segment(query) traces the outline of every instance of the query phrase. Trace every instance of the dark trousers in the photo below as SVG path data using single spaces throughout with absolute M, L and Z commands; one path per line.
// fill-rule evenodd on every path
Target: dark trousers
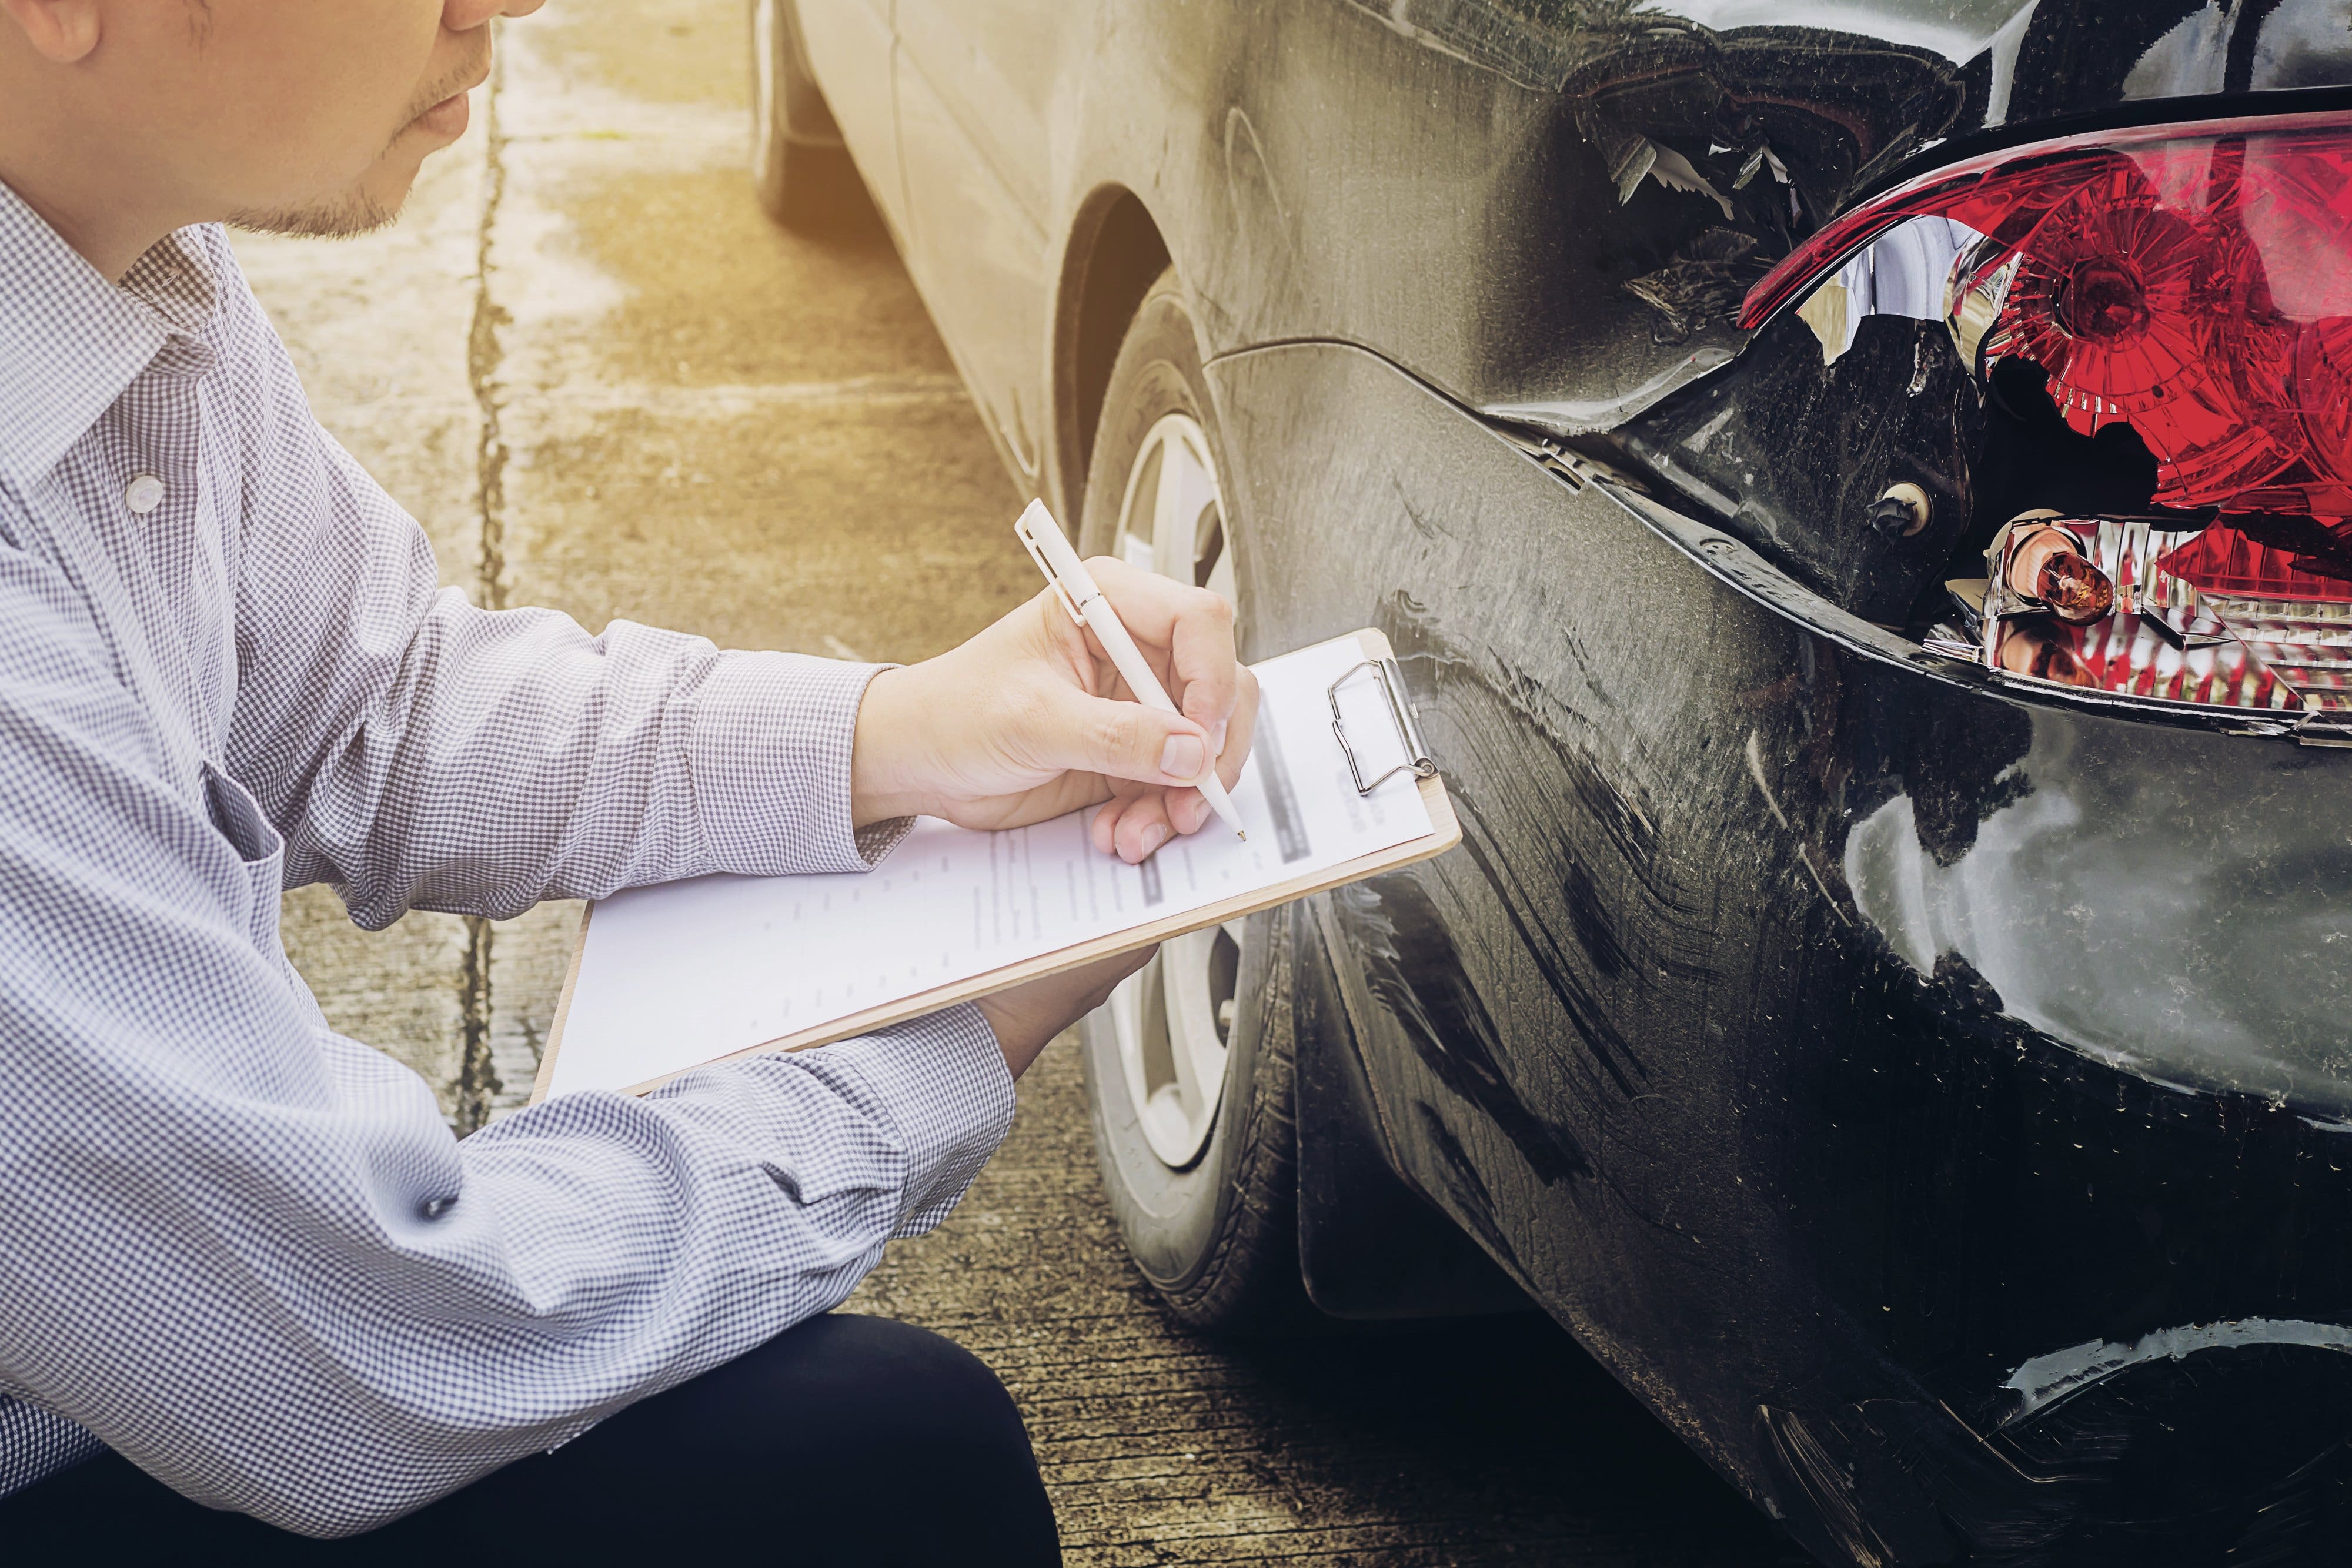
M 931 1333 L 889 1321 L 839 1313 L 805 1322 L 735 1362 L 628 1408 L 552 1454 L 529 1457 L 377 1531 L 335 1542 L 312 1542 L 187 1501 L 118 1457 L 107 1455 L 0 1500 L 0 1560 L 11 1564 L 402 1564 L 437 1568 L 462 1562 L 650 1567 L 670 1563 L 808 1565 L 1051 1565 L 1061 1562 L 1055 1524 L 1023 1424 L 1003 1385 L 971 1354 Z

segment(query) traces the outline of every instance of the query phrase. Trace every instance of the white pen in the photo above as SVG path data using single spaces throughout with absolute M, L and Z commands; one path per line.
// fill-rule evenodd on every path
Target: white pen
M 1015 523 L 1015 532 L 1074 619 L 1089 627 L 1136 697 L 1147 706 L 1170 714 L 1181 716 L 1048 510 L 1037 500 L 1032 500 Z M 1194 784 L 1217 816 L 1241 839 L 1247 839 L 1238 814 L 1215 770 L 1216 758 L 1210 758 L 1207 771 Z

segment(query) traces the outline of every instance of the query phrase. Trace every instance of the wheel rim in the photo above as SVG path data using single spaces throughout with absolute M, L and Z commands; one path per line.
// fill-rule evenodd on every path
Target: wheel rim
M 777 98 L 777 0 L 755 0 L 751 7 L 751 50 L 753 68 L 751 166 L 755 179 L 764 183 L 769 176 L 774 151 Z
M 1222 1098 L 1234 1019 L 1242 921 L 1163 942 L 1159 956 L 1115 991 L 1108 1008 L 1137 1119 L 1153 1155 L 1173 1169 L 1195 1163 L 1207 1143 Z M 1195 418 L 1181 413 L 1163 416 L 1148 432 L 1128 476 L 1112 551 L 1132 565 L 1216 591 L 1231 604 L 1235 601 L 1234 562 L 1225 544 L 1221 488 L 1205 434 Z

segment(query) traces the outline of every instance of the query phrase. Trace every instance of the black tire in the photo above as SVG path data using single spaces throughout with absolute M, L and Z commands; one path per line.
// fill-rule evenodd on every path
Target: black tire
M 870 223 L 872 204 L 806 61 L 793 0 L 748 0 L 749 35 L 752 73 L 751 177 L 756 198 L 772 221 L 798 232 L 822 235 Z
M 1225 1081 L 1206 1145 L 1190 1166 L 1173 1169 L 1151 1150 L 1141 1131 L 1108 1008 L 1082 1020 L 1085 1081 L 1100 1164 L 1115 1222 L 1138 1266 L 1177 1316 L 1200 1328 L 1232 1333 L 1292 1331 L 1318 1321 L 1302 1287 L 1297 1251 L 1295 1129 L 1293 1120 L 1293 967 L 1298 911 L 1286 908 L 1250 915 L 1240 946 Z M 1149 290 L 1123 340 L 1107 390 L 1081 514 L 1081 553 L 1106 553 L 1112 546 L 1128 477 L 1149 431 L 1167 413 L 1189 413 L 1205 434 L 1221 476 L 1228 471 L 1184 294 L 1171 267 Z

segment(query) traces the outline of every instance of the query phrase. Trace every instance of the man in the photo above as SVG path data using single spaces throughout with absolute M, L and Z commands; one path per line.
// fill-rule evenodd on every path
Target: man
M 1208 815 L 1190 779 L 1239 773 L 1255 704 L 1214 597 L 1101 562 L 1100 580 L 1181 698 L 1182 718 L 1125 700 L 1106 664 L 1045 595 L 948 655 L 903 670 L 714 650 L 700 640 L 617 622 L 595 638 L 548 612 L 483 612 L 440 592 L 421 532 L 318 427 L 216 225 L 343 235 L 390 220 L 425 155 L 457 138 L 489 59 L 489 22 L 541 0 L 0 0 L 0 1550 L 12 1561 L 415 1561 L 456 1548 L 529 1561 L 1053 1562 L 1054 1528 L 1017 1415 L 976 1361 L 920 1330 L 826 1313 L 896 1237 L 937 1224 L 1006 1132 L 1014 1075 L 1137 960 L 1043 981 L 866 1040 L 693 1072 L 649 1097 L 562 1096 L 456 1142 L 415 1075 L 329 1030 L 277 941 L 280 887 L 331 880 L 371 927 L 418 907 L 510 915 L 536 902 L 696 873 L 832 872 L 873 864 L 917 811 L 986 827 L 1039 820 L 1097 801 L 1097 845 L 1136 861 Z

